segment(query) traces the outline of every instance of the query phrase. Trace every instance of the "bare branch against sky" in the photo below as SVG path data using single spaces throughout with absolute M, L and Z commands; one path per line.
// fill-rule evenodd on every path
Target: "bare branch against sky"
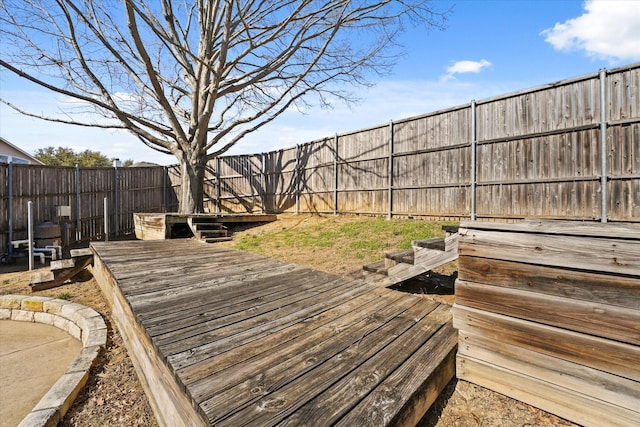
M 241 0 L 151 1 L 121 0 L 4 0 L 0 7 L 0 33 L 6 42 L 1 54 L 0 67 L 34 83 L 75 101 L 63 119 L 23 110 L 18 99 L 1 99 L 3 103 L 19 111 L 45 120 L 128 130 L 150 147 L 176 156 L 182 167 L 183 185 L 181 211 L 192 212 L 202 210 L 202 181 L 205 162 L 225 152 L 247 134 L 256 130 L 290 108 L 302 107 L 307 103 L 326 105 L 336 101 L 353 102 L 352 88 L 369 83 L 371 77 L 387 72 L 400 52 L 396 42 L 405 25 L 441 26 L 445 16 L 431 8 L 426 0 L 404 1 L 329 0 L 321 1 Z M 99 121 L 88 119 L 87 111 L 101 114 Z

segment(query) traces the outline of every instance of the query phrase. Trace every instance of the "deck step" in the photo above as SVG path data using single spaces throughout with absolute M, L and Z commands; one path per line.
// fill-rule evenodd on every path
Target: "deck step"
M 412 246 L 429 249 L 435 249 L 439 250 L 444 251 L 446 250 L 445 246 L 445 242 L 443 238 L 429 238 L 431 239 L 420 240 L 416 240 L 412 241 Z
M 207 243 L 213 243 L 220 242 L 231 241 L 232 239 L 233 238 L 228 236 L 226 237 L 215 237 L 205 238 L 199 239 Z
M 211 232 L 226 233 L 227 231 L 226 227 L 223 226 L 219 227 L 206 226 L 201 226 L 198 224 L 196 224 L 195 229 L 200 232 Z
M 227 229 L 223 224 L 219 223 L 194 223 L 193 225 L 195 229 L 202 230 L 209 230 L 214 231 L 214 230 L 218 231 Z
M 382 260 L 371 264 L 365 265 L 361 268 L 366 272 L 387 275 L 387 267 L 385 266 L 385 262 L 386 261 Z
M 52 261 L 50 265 L 50 271 L 33 273 L 30 279 L 30 287 L 32 292 L 49 289 L 63 285 L 68 280 L 72 279 L 82 273 L 89 265 L 93 265 L 93 254 L 89 248 L 71 251 L 71 258 L 67 259 Z
M 448 225 L 444 225 L 440 228 L 444 231 L 445 231 L 447 237 L 451 236 L 450 235 L 458 233 L 459 227 L 460 226 Z
M 199 239 L 217 237 L 227 237 L 227 230 L 197 230 L 196 233 L 195 237 Z
M 199 216 L 195 215 L 188 218 L 188 223 L 194 235 L 195 239 L 208 243 L 227 241 L 232 240 L 228 235 L 228 229 L 221 223 L 216 221 L 216 219 L 204 216 Z
M 396 263 L 414 264 L 414 252 L 413 248 L 408 250 L 405 250 L 387 253 L 385 255 L 385 260 L 390 260 Z M 396 264 L 391 264 L 394 265 Z
M 51 261 L 50 266 L 50 268 L 51 272 L 55 272 L 60 270 L 64 270 L 69 268 L 73 268 L 75 266 L 75 262 L 73 259 L 69 258 L 70 259 L 65 259 L 53 261 Z

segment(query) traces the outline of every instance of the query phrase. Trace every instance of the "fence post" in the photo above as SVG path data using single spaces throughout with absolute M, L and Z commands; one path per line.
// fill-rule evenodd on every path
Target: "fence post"
M 28 200 L 28 241 L 29 271 L 33 270 L 34 247 L 33 234 L 33 202 Z
M 104 242 L 108 241 L 109 227 L 109 221 L 108 202 L 108 198 L 104 197 L 103 203 L 104 217 Z
M 389 124 L 389 147 L 388 170 L 388 219 L 391 219 L 393 215 L 393 178 L 394 170 L 393 166 L 394 150 L 394 123 L 392 119 Z
M 265 168 L 266 156 L 264 152 L 261 155 L 261 159 L 260 178 L 259 182 L 260 188 L 261 210 L 264 215 L 266 208 L 265 196 L 266 192 L 266 182 L 267 184 L 266 175 L 266 166 Z
M 470 179 L 470 218 L 473 222 L 477 219 L 476 204 L 477 167 L 477 159 L 476 155 L 477 147 L 477 135 L 476 112 L 476 101 L 472 100 L 470 104 L 470 131 L 471 143 L 470 148 L 471 152 Z
M 217 193 L 216 195 L 217 199 L 216 203 L 217 207 L 217 213 L 221 213 L 222 212 L 221 205 L 221 176 L 220 172 L 221 166 L 221 162 L 220 157 L 216 157 L 216 167 L 217 189 Z
M 80 165 L 76 164 L 75 169 L 75 176 L 76 198 L 76 241 L 82 241 L 81 226 L 81 213 L 80 190 L 80 173 L 79 166 Z
M 11 256 L 13 252 L 13 247 L 12 243 L 13 239 L 13 202 L 12 198 L 13 188 L 13 166 L 12 162 L 9 162 L 8 167 L 8 252 Z
M 168 169 L 167 166 L 163 166 L 163 170 L 162 189 L 162 208 L 163 212 L 167 212 L 166 197 L 166 189 Z
M 300 188 L 299 190 L 300 182 L 300 153 L 301 149 L 300 144 L 296 144 L 296 152 L 295 175 L 295 187 L 296 209 L 296 214 L 300 214 Z
M 607 70 L 603 67 L 600 71 L 600 108 L 601 112 L 600 129 L 601 161 L 601 223 L 607 223 L 607 206 L 608 202 L 607 185 L 607 120 L 606 97 L 606 84 Z
M 114 235 L 118 236 L 119 232 L 119 205 L 118 201 L 119 197 L 118 191 L 119 177 L 119 172 L 118 168 L 119 160 L 115 159 L 113 163 L 114 171 L 114 203 L 113 201 L 114 207 Z
M 334 215 L 338 215 L 338 187 L 339 183 L 338 170 L 338 148 L 339 138 L 336 132 L 334 139 L 334 166 L 333 164 L 334 172 Z

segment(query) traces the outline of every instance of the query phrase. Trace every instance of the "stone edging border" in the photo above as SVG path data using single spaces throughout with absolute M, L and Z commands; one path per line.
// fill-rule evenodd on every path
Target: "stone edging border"
M 61 420 L 88 379 L 89 371 L 101 350 L 106 345 L 107 335 L 107 327 L 101 315 L 92 309 L 82 305 L 64 300 L 37 296 L 13 295 L 0 295 L 0 320 L 10 320 L 42 323 L 54 326 L 66 332 L 82 342 L 83 348 L 61 377 L 22 421 L 18 427 L 34 426 L 41 427 L 56 426 Z

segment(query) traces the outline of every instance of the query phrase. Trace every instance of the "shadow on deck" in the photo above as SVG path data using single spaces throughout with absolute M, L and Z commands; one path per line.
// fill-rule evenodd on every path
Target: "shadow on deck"
M 94 273 L 112 308 L 113 317 L 124 339 L 159 423 L 167 426 L 320 425 L 416 425 L 454 373 L 457 336 L 452 326 L 449 307 L 419 296 L 386 289 L 393 281 L 389 278 L 346 279 L 253 254 L 198 243 L 191 240 L 94 242 L 92 248 L 96 255 Z

